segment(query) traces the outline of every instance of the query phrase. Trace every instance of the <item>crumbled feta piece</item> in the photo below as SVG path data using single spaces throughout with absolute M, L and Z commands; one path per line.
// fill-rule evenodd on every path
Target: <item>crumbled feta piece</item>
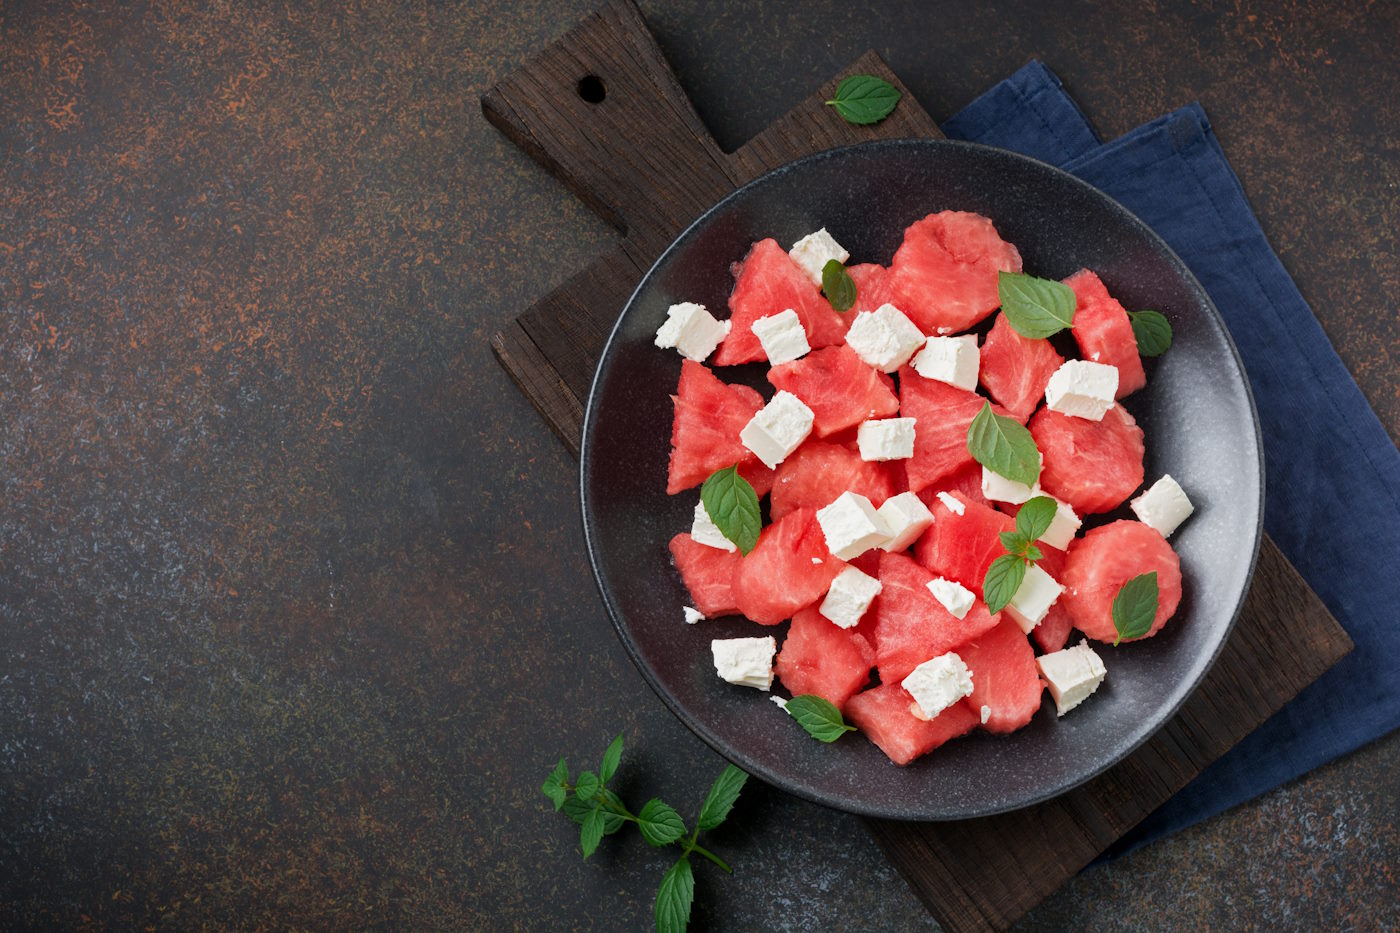
M 810 558 L 812 565 L 819 565 L 823 563 L 822 559 L 818 557 L 814 557 Z
M 1045 571 L 1032 563 L 1027 569 L 1022 583 L 1005 609 L 1025 633 L 1029 634 L 1031 630 L 1043 620 L 1049 609 L 1058 599 L 1064 588 Z
M 692 539 L 698 543 L 726 551 L 736 551 L 736 545 L 725 536 L 713 521 L 704 506 L 703 501 L 697 501 L 694 513 L 691 535 Z
M 950 511 L 960 516 L 965 513 L 965 505 L 955 497 L 948 493 L 944 492 L 938 492 L 937 497 L 942 504 Z
M 787 710 L 788 699 L 777 695 L 770 695 L 769 700 L 781 709 L 785 711 Z
M 972 675 L 961 657 L 955 653 L 950 652 L 920 664 L 901 682 L 901 686 L 915 699 L 910 712 L 920 719 L 931 720 L 944 710 L 970 694 L 973 689 Z
M 822 271 L 827 262 L 834 259 L 844 264 L 851 255 L 823 228 L 800 239 L 789 251 L 789 255 L 815 285 L 820 287 L 822 283 Z
M 795 360 L 807 354 L 811 350 L 804 328 L 796 311 L 790 308 L 777 314 L 759 319 L 751 325 L 752 332 L 757 336 L 771 365 L 777 365 Z
M 978 383 L 980 363 L 980 353 L 975 335 L 964 335 L 956 337 L 936 336 L 929 337 L 923 347 L 912 360 L 912 366 L 917 373 L 926 378 L 943 382 L 968 391 L 975 391 Z
M 915 493 L 905 492 L 889 498 L 877 509 L 877 513 L 885 522 L 891 536 L 881 547 L 884 551 L 897 552 L 906 550 L 933 522 L 933 515 Z
M 766 691 L 770 690 L 773 678 L 773 660 L 777 649 L 775 639 L 771 636 L 759 637 L 746 637 L 712 640 L 711 644 L 713 661 L 717 674 L 729 683 L 757 688 Z
M 1048 381 L 1045 395 L 1047 407 L 1053 411 L 1100 422 L 1107 410 L 1114 407 L 1119 380 L 1118 370 L 1115 366 L 1084 360 L 1070 360 L 1061 365 Z
M 913 457 L 915 437 L 915 418 L 901 417 L 866 421 L 859 425 L 857 435 L 858 447 L 862 459 L 866 461 L 889 461 Z
M 1145 492 L 1131 500 L 1131 508 L 1141 521 L 1159 532 L 1165 538 L 1169 537 L 1183 521 L 1193 513 L 1194 507 L 1178 483 L 1169 474 L 1165 474 Z
M 785 391 L 778 391 L 764 407 L 756 413 L 740 432 L 740 441 L 771 469 L 776 467 L 805 440 L 812 428 L 814 420 L 813 412 L 799 398 Z
M 819 613 L 841 628 L 849 629 L 856 626 L 882 588 L 880 581 L 853 566 L 847 566 L 833 581 L 819 609 Z
M 694 624 L 707 618 L 698 610 L 690 606 L 684 606 L 683 609 L 685 620 L 687 624 Z
M 1041 494 L 1039 483 L 1029 486 L 1002 476 L 984 465 L 982 469 L 982 494 L 989 500 L 1019 504 Z
M 972 592 L 960 584 L 942 577 L 938 577 L 928 583 L 927 588 L 949 613 L 959 620 L 964 619 L 974 604 L 975 596 Z
M 988 721 L 991 715 L 991 708 L 987 705 L 982 705 L 980 711 L 980 721 L 984 726 Z
M 846 334 L 846 342 L 865 363 L 885 373 L 892 373 L 909 360 L 924 344 L 925 336 L 907 317 L 892 304 L 884 304 L 872 312 L 862 312 L 857 315 Z
M 816 512 L 817 518 L 824 533 L 828 548 L 834 556 L 841 560 L 850 560 L 888 540 L 890 536 L 888 527 L 865 496 L 847 491 L 830 504 Z
M 1061 550 L 1067 549 L 1082 525 L 1082 521 L 1068 504 L 1056 499 L 1056 513 L 1048 529 L 1037 539 L 1051 546 Z M 1042 490 L 1038 495 L 1046 495 Z
M 1096 691 L 1106 676 L 1106 668 L 1101 659 L 1089 646 L 1086 640 L 1082 640 L 1078 645 L 1038 657 L 1036 663 L 1042 677 L 1046 682 L 1050 693 L 1057 706 L 1057 715 L 1062 716 Z
M 731 325 L 729 320 L 717 321 L 703 305 L 687 302 L 669 306 L 667 319 L 657 331 L 654 343 L 659 348 L 675 348 L 682 356 L 697 362 L 703 362 L 728 335 Z

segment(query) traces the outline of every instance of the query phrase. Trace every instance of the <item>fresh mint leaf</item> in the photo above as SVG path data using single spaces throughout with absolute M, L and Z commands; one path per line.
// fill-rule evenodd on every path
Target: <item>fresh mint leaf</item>
M 675 842 L 685 834 L 685 825 L 677 811 L 657 798 L 653 798 L 644 805 L 637 816 L 639 830 L 650 845 L 657 847 Z
M 794 697 L 787 703 L 786 710 L 811 736 L 825 743 L 830 743 L 835 741 L 847 732 L 855 731 L 855 727 L 846 723 L 837 707 L 820 696 L 806 694 Z
M 565 759 L 561 758 L 557 766 L 544 782 L 541 791 L 554 802 L 556 813 L 561 808 L 568 797 L 568 791 L 565 785 L 568 780 L 568 771 Z
M 1037 545 L 1029 544 L 1022 555 L 1028 562 L 1035 562 L 1043 559 L 1043 553 Z
M 1159 598 L 1159 585 L 1156 571 L 1134 577 L 1123 584 L 1113 601 L 1111 611 L 1113 622 L 1118 636 L 1114 642 L 1115 646 L 1124 640 L 1136 639 L 1148 633 L 1155 619 Z
M 746 772 L 731 764 L 724 769 L 712 785 L 702 806 L 697 822 L 699 830 L 709 830 L 721 824 L 727 817 L 749 776 Z
M 583 857 L 588 858 L 596 849 L 604 834 L 604 815 L 601 809 L 601 804 L 595 802 L 593 807 L 584 819 L 581 829 L 580 841 Z
M 694 876 L 688 857 L 682 856 L 664 876 L 659 886 L 654 907 L 654 920 L 657 933 L 683 933 L 687 928 L 692 906 L 694 890 Z
M 1139 354 L 1144 357 L 1156 357 L 1161 355 L 1170 347 L 1173 336 L 1172 328 L 1166 317 L 1159 312 L 1150 310 L 1128 312 Z
M 1036 540 L 1048 530 L 1056 515 L 1057 507 L 1055 500 L 1047 496 L 1035 496 L 1022 505 L 1016 516 L 1016 529 L 1024 538 L 1028 545 Z
M 1067 286 L 1059 282 L 1019 273 L 1000 271 L 998 275 L 998 290 L 1002 311 L 1011 327 L 1026 338 L 1046 338 L 1072 325 L 1076 304 L 1074 292 Z
M 1004 554 L 995 559 L 988 568 L 983 581 L 983 599 L 991 613 L 999 612 L 1007 606 L 1023 582 L 1027 565 L 1023 557 L 1012 554 Z
M 747 555 L 756 546 L 761 528 L 761 517 L 757 496 L 753 488 L 738 472 L 735 465 L 718 470 L 707 479 L 701 487 L 701 500 L 707 513 L 723 535 L 737 546 L 742 554 Z
M 605 789 L 602 793 L 607 806 L 602 809 L 604 825 L 604 835 L 614 834 L 625 825 L 625 819 L 613 809 L 621 810 L 625 809 L 620 798 L 611 791 Z M 593 801 L 584 801 L 575 796 L 569 796 L 564 803 L 561 810 L 577 825 L 581 825 L 592 809 Z
M 605 751 L 598 772 L 598 777 L 601 784 L 605 784 L 615 774 L 623 748 L 623 737 L 620 733 Z
M 580 773 L 575 785 L 575 793 L 579 799 L 587 801 L 592 799 L 598 792 L 600 785 L 597 775 L 590 771 Z
M 856 283 L 839 260 L 832 259 L 825 264 L 822 271 L 822 289 L 830 305 L 835 311 L 844 313 L 854 306 L 857 296 L 857 288 Z
M 999 538 L 1004 549 L 1010 554 L 1017 555 L 1022 554 L 1031 543 L 1020 531 L 1013 531 L 999 532 Z
M 987 401 L 968 427 L 967 448 L 975 460 L 1001 476 L 1032 487 L 1038 479 L 1040 469 L 1040 455 L 1030 432 L 1015 419 L 995 414 Z
M 876 123 L 888 116 L 901 98 L 900 92 L 887 81 L 872 75 L 852 75 L 842 80 L 838 86 L 834 98 L 825 102 L 828 106 L 833 106 L 841 117 L 849 123 L 863 125 Z

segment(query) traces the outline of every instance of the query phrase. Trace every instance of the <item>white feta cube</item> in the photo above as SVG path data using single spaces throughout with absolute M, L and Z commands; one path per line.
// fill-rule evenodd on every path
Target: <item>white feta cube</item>
M 955 337 L 937 336 L 929 337 L 923 347 L 913 359 L 912 366 L 917 373 L 926 378 L 943 382 L 968 391 L 975 391 L 978 383 L 980 364 L 980 352 L 975 334 Z
M 1024 579 L 1006 609 L 1022 630 L 1027 634 L 1043 620 L 1049 609 L 1058 599 L 1064 588 L 1045 571 L 1032 563 L 1027 569 Z
M 675 348 L 682 356 L 697 362 L 703 362 L 728 335 L 731 325 L 729 320 L 717 321 L 703 305 L 687 302 L 669 306 L 667 319 L 658 330 L 654 342 L 655 346 L 662 348 Z
M 857 435 L 858 447 L 862 459 L 866 461 L 886 461 L 911 458 L 914 451 L 916 418 L 902 417 L 865 421 L 859 425 Z
M 816 515 L 825 537 L 828 548 L 835 557 L 842 560 L 851 560 L 873 547 L 879 546 L 889 539 L 891 533 L 866 496 L 847 491 L 830 504 L 817 511 Z
M 740 432 L 741 443 L 770 468 L 775 468 L 805 440 L 812 428 L 814 420 L 813 412 L 799 398 L 785 391 L 778 391 L 764 407 L 756 413 Z
M 789 251 L 789 255 L 815 285 L 820 288 L 822 281 L 822 271 L 828 261 L 835 260 L 845 265 L 851 255 L 823 228 L 800 239 Z
M 1082 521 L 1068 504 L 1056 499 L 1056 513 L 1048 529 L 1037 539 L 1051 546 L 1061 550 L 1067 549 L 1082 525 Z M 1042 491 L 1037 495 L 1047 495 Z
M 925 336 L 907 317 L 892 304 L 884 304 L 872 312 L 862 312 L 857 315 L 846 334 L 846 342 L 865 363 L 885 373 L 892 373 L 909 360 L 924 344 Z
M 1169 474 L 1165 474 L 1145 492 L 1131 500 L 1131 508 L 1141 521 L 1159 532 L 1165 538 L 1169 537 L 1183 521 L 1193 513 L 1194 507 L 1178 483 Z
M 928 583 L 927 588 L 952 616 L 960 620 L 964 619 L 973 606 L 976 597 L 970 590 L 958 583 L 939 576 Z
M 950 652 L 920 664 L 901 682 L 901 686 L 915 699 L 910 712 L 920 719 L 931 720 L 944 710 L 970 694 L 973 689 L 972 675 L 962 658 L 955 653 Z
M 1047 407 L 1053 411 L 1094 421 L 1101 421 L 1106 411 L 1114 406 L 1119 382 L 1119 373 L 1115 366 L 1084 360 L 1070 360 L 1061 365 L 1048 381 L 1045 395 Z
M 1086 640 L 1075 646 L 1041 656 L 1036 659 L 1037 666 L 1057 707 L 1057 715 L 1062 716 L 1096 691 L 1106 676 L 1106 668 L 1101 659 L 1089 646 Z
M 1021 504 L 1042 493 L 1038 483 L 1030 487 L 1002 476 L 984 465 L 982 469 L 982 493 L 987 499 L 1015 504 Z
M 684 606 L 683 611 L 686 624 L 694 624 L 707 618 L 698 610 L 690 606 Z
M 819 613 L 841 628 L 849 629 L 856 626 L 882 588 L 880 581 L 853 566 L 849 566 L 835 577 L 819 609 Z
M 965 513 L 965 505 L 958 499 L 952 495 L 946 492 L 938 492 L 937 497 L 942 504 L 951 512 L 960 516 Z
M 877 509 L 877 513 L 884 521 L 890 532 L 890 538 L 880 546 L 884 551 L 897 552 L 907 549 L 933 522 L 933 515 L 915 493 L 905 492 L 889 498 Z
M 777 649 L 775 639 L 771 636 L 759 637 L 746 637 L 712 640 L 711 644 L 713 661 L 717 674 L 723 679 L 732 684 L 752 687 L 766 691 L 770 690 L 773 678 L 773 660 Z
M 795 360 L 807 354 L 811 350 L 804 328 L 796 311 L 789 308 L 777 314 L 758 319 L 751 326 L 752 332 L 757 336 L 771 365 L 777 365 Z
M 728 539 L 724 535 L 711 518 L 705 508 L 702 500 L 697 502 L 694 513 L 691 534 L 692 539 L 701 544 L 718 549 L 729 551 L 736 551 L 736 545 Z

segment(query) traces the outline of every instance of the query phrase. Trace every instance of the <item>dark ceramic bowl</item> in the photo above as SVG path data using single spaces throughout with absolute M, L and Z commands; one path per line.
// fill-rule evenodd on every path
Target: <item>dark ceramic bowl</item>
M 581 495 L 587 545 L 600 589 L 618 633 L 646 679 L 683 722 L 725 757 L 774 785 L 831 807 L 880 817 L 921 820 L 971 818 L 1026 806 L 1071 789 L 1116 763 L 1165 724 L 1206 675 L 1231 630 L 1249 584 L 1260 538 L 1263 509 L 1262 455 L 1254 406 L 1236 349 L 1210 300 L 1179 258 L 1140 221 L 1096 189 L 1048 165 L 1001 150 L 948 141 L 891 141 L 859 145 L 804 158 L 759 178 L 718 203 L 679 237 L 642 280 L 608 339 L 589 397 L 582 442 Z M 732 285 L 730 269 L 756 239 L 772 236 L 785 245 L 824 225 L 860 261 L 889 262 L 907 224 L 944 208 L 990 216 L 1003 236 L 1019 248 L 1028 273 L 1060 279 L 1085 266 L 1094 269 L 1126 307 L 1161 309 L 1175 328 L 1173 347 L 1148 365 L 1149 386 L 1124 402 L 1146 433 L 1148 481 L 1169 471 L 1189 493 L 1197 511 L 1171 539 L 1182 561 L 1185 592 L 1176 616 L 1157 637 L 1117 648 L 1096 644 L 1109 672 L 1097 695 L 1060 720 L 1048 698 L 1030 726 L 1007 737 L 973 733 L 901 769 L 858 734 L 827 746 L 812 739 L 759 691 L 726 684 L 712 670 L 710 639 L 786 632 L 733 617 L 686 625 L 681 614 L 689 599 L 669 558 L 668 540 L 690 526 L 698 489 L 671 498 L 665 492 L 673 393 L 682 359 L 651 344 L 670 303 L 695 300 L 722 314 Z M 720 370 L 723 379 L 764 387 L 761 366 Z

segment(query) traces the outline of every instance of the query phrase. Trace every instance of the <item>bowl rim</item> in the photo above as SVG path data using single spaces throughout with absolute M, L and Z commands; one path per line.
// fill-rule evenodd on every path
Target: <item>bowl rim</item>
M 905 138 L 866 141 L 809 154 L 764 172 L 723 197 L 683 229 L 655 259 L 630 294 L 609 331 L 591 379 L 580 438 L 578 483 L 582 524 L 591 572 L 615 631 L 628 654 L 650 688 L 683 724 L 718 754 L 771 785 L 823 806 L 868 817 L 912 821 L 935 822 L 977 818 L 1024 809 L 1054 798 L 1083 785 L 1125 760 L 1172 721 L 1214 668 L 1230 638 L 1251 589 L 1264 533 L 1265 463 L 1260 420 L 1248 374 L 1226 322 L 1210 296 L 1186 263 L 1149 225 L 1109 195 L 1059 167 L 1012 150 L 954 139 Z M 594 535 L 588 483 L 597 398 L 622 326 L 669 257 L 732 203 L 774 178 L 829 159 L 849 157 L 854 152 L 879 152 L 909 149 L 960 149 L 1028 163 L 1059 178 L 1119 214 L 1174 262 L 1188 287 L 1194 291 L 1220 330 L 1240 378 L 1253 427 L 1253 452 L 1259 473 L 1249 560 L 1243 583 L 1227 622 L 1196 677 L 1160 715 L 1158 720 L 1076 778 L 1045 787 L 1036 793 L 983 808 L 946 808 L 937 812 L 871 804 L 856 797 L 830 795 L 803 784 L 796 784 L 722 738 L 688 710 L 661 682 L 654 669 L 645 660 L 624 621 L 601 570 L 599 547 Z

